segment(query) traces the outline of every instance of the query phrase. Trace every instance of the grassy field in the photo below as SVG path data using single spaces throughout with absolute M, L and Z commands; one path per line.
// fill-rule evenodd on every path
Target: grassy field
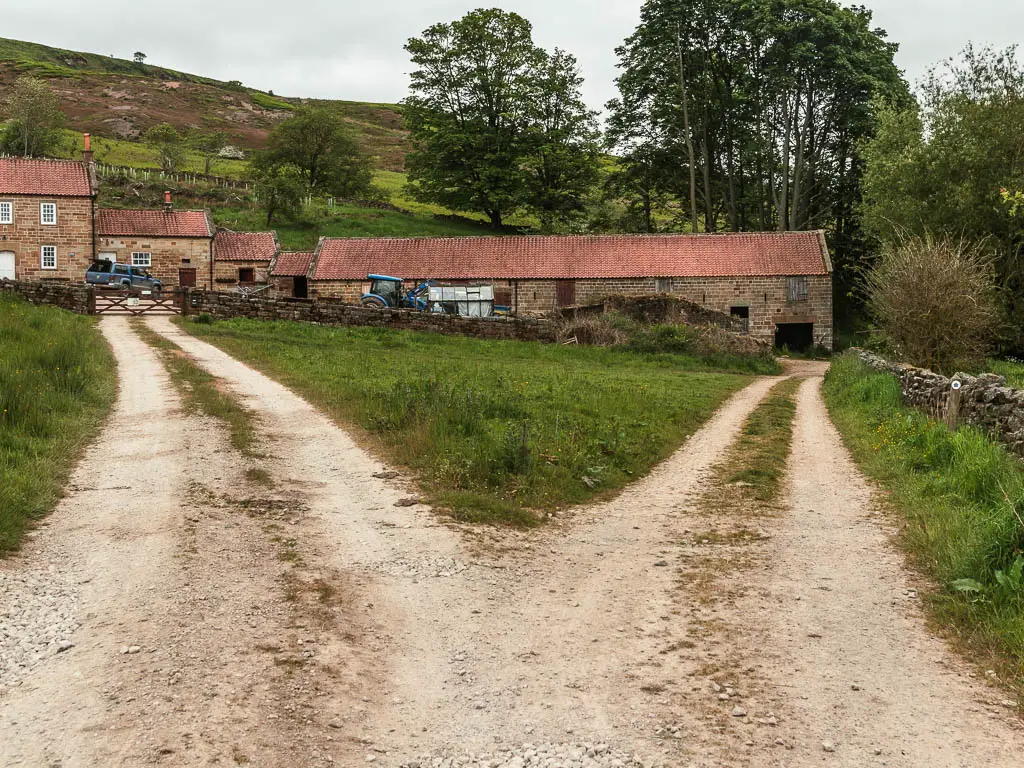
M 990 372 L 993 372 L 1005 377 L 1009 386 L 1019 388 L 1024 388 L 1024 361 L 1012 359 L 1008 360 L 991 361 L 988 368 Z
M 889 501 L 903 521 L 901 539 L 915 563 L 941 585 L 928 602 L 935 621 L 966 648 L 970 656 L 985 669 L 996 669 L 1002 678 L 1024 694 L 1024 472 L 1019 461 L 976 429 L 964 428 L 954 433 L 918 412 L 903 406 L 896 378 L 871 371 L 857 359 L 847 356 L 835 360 L 825 382 L 825 394 L 832 416 L 862 468 L 890 492 Z
M 187 321 L 183 327 L 294 389 L 346 426 L 351 426 L 384 458 L 414 470 L 431 502 L 463 521 L 533 524 L 558 507 L 580 503 L 619 489 L 671 454 L 728 396 L 751 380 L 734 372 L 710 370 L 702 360 L 681 355 L 644 355 L 599 348 L 488 341 L 398 331 L 330 328 L 298 324 L 232 320 L 206 324 Z
M 102 137 L 93 137 L 92 146 L 97 162 L 115 166 L 123 166 L 141 170 L 160 170 L 159 154 L 157 150 L 143 143 Z M 250 179 L 249 162 L 217 158 L 212 162 L 211 175 L 240 180 Z M 83 148 L 83 136 L 79 132 L 64 130 L 64 139 L 55 155 L 67 159 L 80 159 Z M 205 169 L 205 159 L 201 153 L 193 150 L 186 150 L 184 163 L 179 170 L 184 174 L 203 173 Z
M 91 320 L 55 308 L 35 307 L 7 296 L 0 296 L 0 552 L 16 550 L 30 526 L 53 509 L 69 476 L 76 456 L 88 438 L 93 435 L 108 411 L 117 388 L 113 356 Z
M 348 204 L 340 204 L 332 208 L 321 207 L 304 215 L 302 221 L 276 220 L 271 228 L 277 231 L 283 250 L 313 250 L 320 236 L 331 237 L 432 237 L 473 236 L 495 234 L 489 227 L 468 222 L 436 219 L 430 216 Z M 222 207 L 213 209 L 213 216 L 216 224 L 238 231 L 259 231 L 267 229 L 265 212 L 255 208 Z

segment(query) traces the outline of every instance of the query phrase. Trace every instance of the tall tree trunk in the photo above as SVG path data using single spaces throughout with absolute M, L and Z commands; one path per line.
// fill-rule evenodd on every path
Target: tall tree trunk
M 696 197 L 696 178 L 695 157 L 690 126 L 686 76 L 681 34 L 681 29 L 677 24 L 677 47 L 679 74 L 679 81 L 682 99 L 685 140 L 689 165 L 689 182 L 691 225 L 693 234 L 698 231 L 698 221 Z
M 489 217 L 492 228 L 498 230 L 503 227 L 503 217 L 500 210 L 489 210 L 487 213 Z
M 778 231 L 786 231 L 787 227 L 790 207 L 790 184 L 792 141 L 793 117 L 788 93 L 784 99 L 783 130 L 782 165 L 780 199 L 778 206 Z

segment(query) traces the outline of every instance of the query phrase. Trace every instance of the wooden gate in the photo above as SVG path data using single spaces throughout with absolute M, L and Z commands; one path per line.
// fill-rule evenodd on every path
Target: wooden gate
M 95 315 L 104 315 L 140 316 L 145 315 L 181 315 L 186 293 L 176 290 L 150 294 L 144 294 L 140 291 L 120 292 L 107 292 L 95 290 Z

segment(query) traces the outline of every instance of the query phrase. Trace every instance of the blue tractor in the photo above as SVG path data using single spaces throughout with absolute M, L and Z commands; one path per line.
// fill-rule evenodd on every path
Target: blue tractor
M 433 281 L 427 281 L 416 288 L 405 292 L 402 279 L 390 276 L 370 274 L 367 278 L 370 282 L 370 291 L 362 295 L 361 302 L 363 306 L 382 309 L 386 308 L 407 309 L 426 311 L 428 304 L 426 296 Z

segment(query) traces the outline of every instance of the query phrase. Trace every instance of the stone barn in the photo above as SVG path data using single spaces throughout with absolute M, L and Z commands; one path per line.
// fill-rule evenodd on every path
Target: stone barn
M 292 297 L 305 299 L 309 297 L 308 286 L 308 273 L 313 256 L 313 252 L 282 252 L 273 261 L 270 268 L 271 282 L 276 293 Z
M 248 287 L 268 284 L 270 280 L 270 267 L 280 250 L 276 233 L 272 232 L 238 233 L 227 230 L 219 230 L 214 237 L 214 281 L 215 289 L 222 290 L 240 285 Z
M 833 345 L 832 265 L 823 231 L 690 235 L 540 236 L 390 239 L 321 239 L 308 271 L 310 297 L 339 297 L 357 303 L 367 286 L 367 274 L 385 274 L 413 281 L 431 279 L 448 284 L 493 284 L 497 303 L 509 305 L 516 314 L 544 314 L 562 307 L 595 303 L 609 295 L 635 296 L 665 293 L 678 296 L 707 308 L 741 318 L 748 332 L 757 338 L 800 350 L 815 344 L 829 348 Z

